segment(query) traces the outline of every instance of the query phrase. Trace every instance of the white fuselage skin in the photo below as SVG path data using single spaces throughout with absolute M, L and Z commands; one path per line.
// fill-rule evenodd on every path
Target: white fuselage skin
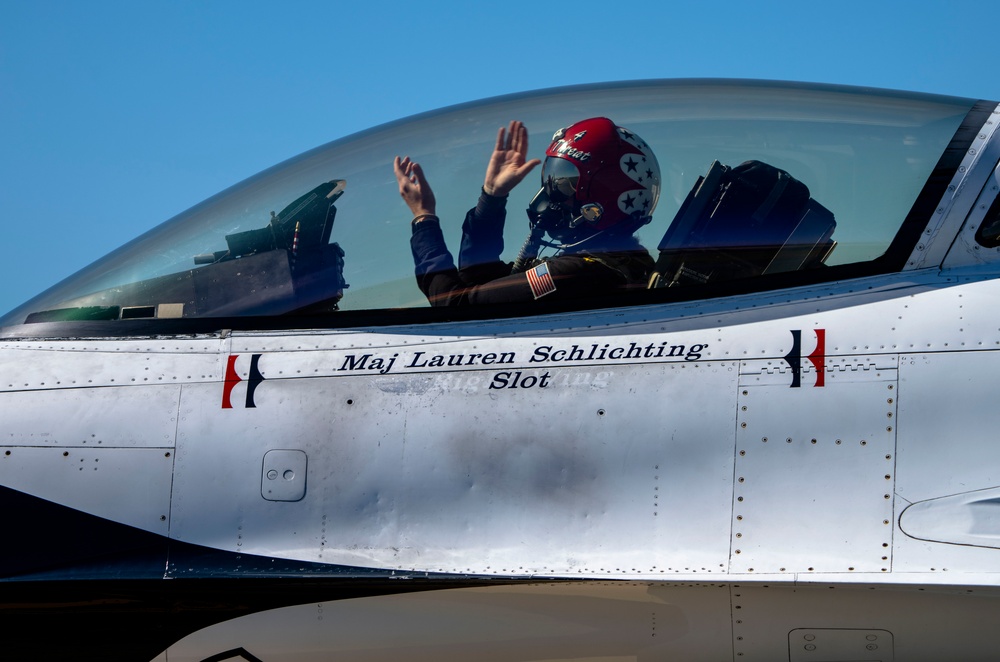
M 642 597 L 650 586 L 704 586 L 713 618 L 736 624 L 738 598 L 773 584 L 797 596 L 759 617 L 782 636 L 740 650 L 765 656 L 795 628 L 874 628 L 893 632 L 900 655 L 901 608 L 928 585 L 976 613 L 984 607 L 955 597 L 968 591 L 992 595 L 997 584 L 1000 529 L 993 499 L 1000 485 L 1000 447 L 995 443 L 988 385 L 1000 366 L 1000 338 L 994 310 L 998 284 L 978 270 L 935 270 L 704 302 L 494 322 L 370 330 L 278 333 L 225 333 L 183 338 L 6 341 L 0 349 L 4 367 L 20 381 L 0 384 L 6 427 L 0 475 L 4 486 L 178 540 L 236 553 L 397 571 L 403 577 L 424 573 L 634 581 Z M 893 619 L 859 618 L 866 600 L 818 618 L 802 618 L 806 586 L 876 589 Z M 793 331 L 800 331 L 801 384 L 793 385 Z M 809 361 L 823 336 L 823 377 Z M 248 400 L 255 355 L 259 377 Z
M 0 341 L 1 486 L 177 541 L 248 557 L 374 569 L 388 582 L 420 577 L 495 578 L 496 586 L 338 601 L 265 612 L 196 632 L 159 657 L 164 661 L 199 660 L 242 646 L 261 659 L 276 659 L 292 647 L 304 661 L 349 651 L 353 659 L 467 659 L 488 650 L 498 659 L 578 659 L 889 660 L 995 659 L 992 627 L 1000 613 L 1000 461 L 992 384 L 1000 370 L 1000 251 L 976 244 L 975 234 L 1000 189 L 1000 139 L 984 126 L 901 273 L 706 300 L 509 319 L 409 326 L 125 338 L 15 339 Z M 166 565 L 164 578 L 210 575 L 213 569 Z

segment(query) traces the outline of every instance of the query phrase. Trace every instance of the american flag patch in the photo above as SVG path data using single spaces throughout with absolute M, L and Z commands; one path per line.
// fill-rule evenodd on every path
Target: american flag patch
M 535 299 L 539 298 L 555 291 L 556 287 L 546 264 L 543 263 L 527 271 L 526 274 L 528 282 Z

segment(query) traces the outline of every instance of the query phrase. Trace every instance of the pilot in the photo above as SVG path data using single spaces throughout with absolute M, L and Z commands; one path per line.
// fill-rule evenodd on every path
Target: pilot
M 458 269 L 447 249 L 436 213 L 436 200 L 420 165 L 407 157 L 394 159 L 394 169 L 401 195 L 413 214 L 411 243 L 418 285 L 433 306 L 487 303 L 510 303 L 595 297 L 627 289 L 645 287 L 655 262 L 633 233 L 650 221 L 660 188 L 659 168 L 654 154 L 642 139 L 606 118 L 585 119 L 555 133 L 541 170 L 542 187 L 528 205 L 529 234 L 514 264 L 501 262 L 507 196 L 541 161 L 527 160 L 528 132 L 518 120 L 500 128 L 477 205 L 465 215 Z M 538 254 L 542 245 L 555 249 L 554 255 L 540 260 Z

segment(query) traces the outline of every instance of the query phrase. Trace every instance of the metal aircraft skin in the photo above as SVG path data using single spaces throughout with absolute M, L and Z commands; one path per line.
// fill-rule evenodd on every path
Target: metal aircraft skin
M 0 318 L 0 478 L 6 542 L 0 555 L 0 610 L 8 659 L 199 660 L 714 660 L 816 662 L 996 659 L 992 629 L 1000 615 L 1000 447 L 993 386 L 1000 371 L 1000 106 L 995 102 L 860 88 L 753 81 L 679 80 L 562 88 L 447 108 L 352 135 L 279 165 L 187 211 Z M 408 214 L 392 175 L 395 155 L 417 158 L 434 186 L 444 239 L 456 247 L 465 211 L 474 204 L 498 128 L 520 119 L 530 132 L 529 156 L 541 158 L 553 132 L 589 117 L 607 117 L 646 140 L 661 168 L 658 206 L 638 237 L 657 263 L 650 287 L 568 300 L 544 292 L 534 303 L 430 307 L 414 279 Z M 778 239 L 765 214 L 724 223 L 712 215 L 736 195 L 715 180 L 747 161 L 764 163 L 803 185 L 825 221 L 807 211 Z M 536 173 L 511 193 L 504 245 L 517 249 L 526 230 L 520 211 L 535 192 Z

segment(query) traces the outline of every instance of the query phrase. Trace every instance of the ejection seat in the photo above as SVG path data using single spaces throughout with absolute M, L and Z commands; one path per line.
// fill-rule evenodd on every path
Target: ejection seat
M 832 238 L 836 225 L 833 213 L 811 198 L 807 187 L 786 172 L 760 161 L 747 161 L 731 169 L 715 160 L 705 176 L 698 179 L 658 245 L 659 255 L 649 283 L 650 288 L 711 283 L 761 275 L 815 268 L 823 265 L 837 244 Z

